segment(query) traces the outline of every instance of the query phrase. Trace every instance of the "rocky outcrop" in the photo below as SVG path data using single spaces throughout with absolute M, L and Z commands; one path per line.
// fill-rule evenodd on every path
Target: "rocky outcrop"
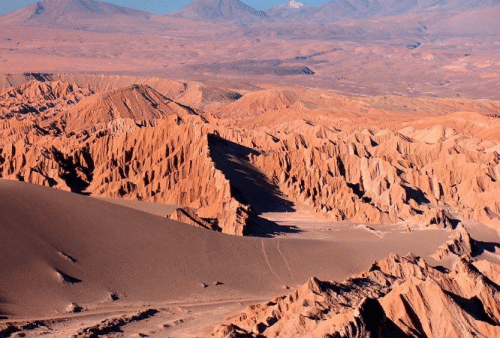
M 497 336 L 500 332 L 500 312 L 499 285 L 487 277 L 466 259 L 460 259 L 451 272 L 441 272 L 429 266 L 420 258 L 410 254 L 403 257 L 393 254 L 389 258 L 374 263 L 370 269 L 343 282 L 325 282 L 312 278 L 305 284 L 288 295 L 276 298 L 265 304 L 248 306 L 244 313 L 229 317 L 220 325 L 216 327 L 210 337 L 402 337 L 430 337 Z
M 297 102 L 298 99 L 297 94 L 292 91 L 287 91 L 267 90 L 253 93 L 249 93 L 234 102 L 222 107 L 216 112 L 217 116 L 228 118 L 234 116 L 241 118 L 255 117 L 267 111 L 282 111 L 287 109 Z
M 30 80 L 15 88 L 5 91 L 0 94 L 0 119 L 8 120 L 13 118 L 20 120 L 29 117 L 44 115 L 46 117 L 56 114 L 79 102 L 84 98 L 93 94 L 89 89 L 81 88 L 74 83 L 56 81 L 40 82 L 36 80 Z
M 21 180 L 66 190 L 98 196 L 160 202 L 197 208 L 204 218 L 218 219 L 217 226 L 227 233 L 243 235 L 246 218 L 241 216 L 248 207 L 240 203 L 235 199 L 231 190 L 231 184 L 220 170 L 216 168 L 209 152 L 208 145 L 209 130 L 200 125 L 189 125 L 173 116 L 158 122 L 153 126 L 132 129 L 128 132 L 117 135 L 93 136 L 82 142 L 77 139 L 67 139 L 58 144 L 41 140 L 30 145 L 26 145 L 21 141 L 0 152 L 2 158 L 11 158 L 9 162 L 0 162 L 1 177 Z
M 210 221 L 202 218 L 198 216 L 194 210 L 188 207 L 183 208 L 178 208 L 171 214 L 169 218 L 176 221 L 187 224 L 206 229 L 213 230 L 218 230 L 218 227 L 210 222 Z
M 163 119 L 169 116 L 177 116 L 181 118 L 185 121 L 194 120 L 203 120 L 199 113 L 193 109 L 175 102 L 159 93 L 152 88 L 146 85 L 134 85 L 96 94 L 84 100 L 68 110 L 61 117 L 65 122 L 67 132 L 81 132 L 87 130 L 94 130 L 99 129 L 99 125 L 105 125 L 113 121 L 129 119 L 137 123 L 154 120 Z
M 246 95 L 233 102 L 220 103 L 214 115 L 224 111 L 246 123 L 221 119 L 180 103 L 198 99 L 181 83 L 157 82 L 150 80 L 151 84 L 177 97 L 174 101 L 144 83 L 93 93 L 73 83 L 60 81 L 38 82 L 32 80 L 3 93 L 1 105 L 5 118 L 0 120 L 0 177 L 19 180 L 92 195 L 169 203 L 197 209 L 198 216 L 204 219 L 218 219 L 218 227 L 229 233 L 243 235 L 249 222 L 261 213 L 294 211 L 293 204 L 306 204 L 325 217 L 335 221 L 349 220 L 365 224 L 406 222 L 410 228 L 416 226 L 455 228 L 460 220 L 469 219 L 500 227 L 500 204 L 496 198 L 500 193 L 500 145 L 494 139 L 484 140 L 467 135 L 467 126 L 456 124 L 457 130 L 443 125 L 426 126 L 431 122 L 411 122 L 393 129 L 352 124 L 336 125 L 327 119 L 321 122 L 304 119 L 310 110 L 303 110 L 304 103 L 297 92 L 271 89 Z M 95 89 L 112 87 L 112 80 L 75 78 Z M 16 109 L 25 102 L 36 108 L 36 112 L 21 115 Z M 354 104 L 337 99 L 336 104 L 362 109 Z M 268 127 L 257 127 L 263 121 L 271 121 Z
M 461 222 L 450 236 L 450 239 L 440 247 L 436 253 L 431 256 L 437 260 L 441 260 L 445 258 L 452 257 L 459 257 L 465 255 L 470 257 L 474 254 L 475 246 L 474 239 L 471 238 L 470 235 Z

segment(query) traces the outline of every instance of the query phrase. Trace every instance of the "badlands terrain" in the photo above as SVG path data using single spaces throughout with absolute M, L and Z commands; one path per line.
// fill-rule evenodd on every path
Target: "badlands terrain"
M 473 337 L 500 337 L 500 106 L 499 3 L 495 1 L 331 1 L 315 8 L 295 1 L 264 10 L 254 9 L 237 0 L 197 0 L 179 12 L 161 15 L 90 0 L 44 0 L 0 17 L 0 337 Z

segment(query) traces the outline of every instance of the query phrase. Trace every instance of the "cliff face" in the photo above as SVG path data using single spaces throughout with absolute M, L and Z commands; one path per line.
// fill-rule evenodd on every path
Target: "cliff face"
M 460 259 L 451 272 L 442 272 L 430 267 L 420 258 L 410 254 L 403 257 L 393 254 L 389 258 L 374 263 L 368 271 L 352 277 L 342 283 L 318 281 L 314 277 L 301 287 L 286 296 L 278 297 L 267 303 L 247 307 L 245 312 L 228 318 L 214 330 L 210 337 L 413 337 L 469 337 L 478 336 L 491 337 L 500 335 L 500 306 L 498 278 L 493 280 L 485 276 L 492 271 L 498 270 L 498 266 L 491 263 L 476 262 L 477 267 L 465 259 Z
M 500 203 L 496 197 L 500 194 L 500 149 L 494 132 L 500 130 L 497 119 L 478 114 L 470 115 L 474 122 L 463 124 L 464 114 L 445 120 L 446 115 L 431 119 L 388 122 L 383 116 L 367 125 L 364 115 L 357 119 L 349 112 L 349 123 L 304 107 L 300 91 L 263 91 L 261 99 L 257 92 L 233 102 L 219 103 L 216 115 L 179 103 L 187 100 L 196 105 L 195 90 L 177 83 L 155 83 L 155 87 L 164 89 L 174 97 L 168 98 L 146 84 L 127 86 L 95 93 L 88 88 L 109 88 L 110 83 L 99 84 L 78 77 L 79 85 L 65 81 L 39 82 L 32 80 L 0 94 L 0 177 L 20 180 L 91 195 L 160 202 L 198 209 L 197 215 L 227 233 L 242 235 L 249 232 L 261 213 L 292 211 L 296 203 L 306 204 L 325 217 L 336 221 L 347 220 L 369 223 L 399 223 L 455 226 L 458 220 L 470 219 L 495 226 L 499 225 Z M 367 103 L 346 97 L 350 109 L 364 111 Z M 225 108 L 232 119 L 216 118 Z M 480 104 L 476 102 L 469 105 L 481 111 Z M 330 102 L 328 98 L 322 97 L 318 102 Z

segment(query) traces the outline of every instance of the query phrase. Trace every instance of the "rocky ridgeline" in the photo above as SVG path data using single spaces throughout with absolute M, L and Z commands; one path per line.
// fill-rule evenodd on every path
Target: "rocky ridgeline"
M 500 266 L 482 260 L 473 264 L 464 258 L 459 260 L 451 271 L 439 271 L 427 265 L 424 260 L 411 254 L 403 257 L 393 254 L 389 258 L 374 263 L 368 271 L 350 278 L 342 283 L 318 281 L 315 277 L 288 295 L 276 298 L 264 304 L 248 306 L 244 312 L 226 319 L 224 323 L 219 325 L 209 337 L 437 337 L 495 337 L 500 335 L 500 307 L 498 270 Z
M 14 118 L 20 120 L 28 117 L 39 116 L 43 114 L 45 119 L 53 115 L 63 111 L 69 107 L 79 102 L 84 98 L 93 94 L 91 90 L 80 87 L 74 83 L 59 81 L 43 82 L 39 82 L 35 80 L 31 80 L 15 88 L 3 91 L 0 95 L 0 119 L 5 120 Z
M 436 130 L 422 130 L 419 134 L 428 134 L 420 140 L 408 133 L 374 128 L 349 133 L 343 132 L 312 132 L 308 135 L 290 134 L 283 137 L 263 156 L 251 156 L 250 161 L 263 170 L 289 198 L 307 203 L 333 220 L 350 220 L 369 223 L 393 223 L 403 221 L 426 223 L 436 216 L 436 209 L 452 209 L 464 219 L 471 219 L 494 225 L 499 225 L 500 204 L 495 197 L 500 194 L 500 157 L 496 142 L 474 139 L 446 130 L 437 130 L 443 138 L 435 139 Z
M 376 126 L 355 128 L 351 123 L 344 129 L 306 123 L 291 116 L 291 121 L 263 128 L 246 129 L 231 124 L 231 120 L 219 119 L 166 97 L 147 85 L 128 85 L 118 89 L 104 90 L 96 94 L 73 83 L 58 81 L 40 83 L 33 80 L 1 93 L 1 107 L 4 118 L 0 120 L 0 177 L 14 179 L 95 196 L 111 197 L 167 203 L 197 209 L 195 215 L 187 208 L 176 215 L 188 223 L 239 235 L 250 233 L 258 213 L 291 211 L 295 202 L 305 203 L 332 220 L 349 220 L 367 223 L 399 223 L 456 227 L 459 219 L 470 219 L 492 225 L 499 225 L 500 203 L 496 197 L 500 195 L 500 159 L 498 142 L 481 140 L 442 126 L 426 128 L 383 129 Z M 155 84 L 165 91 L 181 95 L 184 100 L 193 99 L 197 96 L 174 81 Z M 247 108 L 264 111 L 269 94 L 266 90 L 258 106 Z M 36 107 L 36 111 L 21 114 L 18 109 L 24 104 Z M 287 104 L 297 104 L 298 98 L 286 91 Z M 242 110 L 245 95 L 237 105 Z M 255 102 L 256 93 L 252 93 L 250 102 Z M 87 87 L 99 88 L 97 84 L 89 83 Z

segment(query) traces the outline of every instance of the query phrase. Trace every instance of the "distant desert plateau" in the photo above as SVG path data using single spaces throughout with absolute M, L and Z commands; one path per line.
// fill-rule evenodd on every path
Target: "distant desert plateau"
M 161 15 L 91 0 L 44 0 L 0 16 L 0 337 L 244 337 L 399 338 L 500 337 L 500 23 L 499 0 L 367 0 L 336 0 L 316 7 L 294 1 L 259 11 L 237 0 L 196 0 L 179 12 Z

